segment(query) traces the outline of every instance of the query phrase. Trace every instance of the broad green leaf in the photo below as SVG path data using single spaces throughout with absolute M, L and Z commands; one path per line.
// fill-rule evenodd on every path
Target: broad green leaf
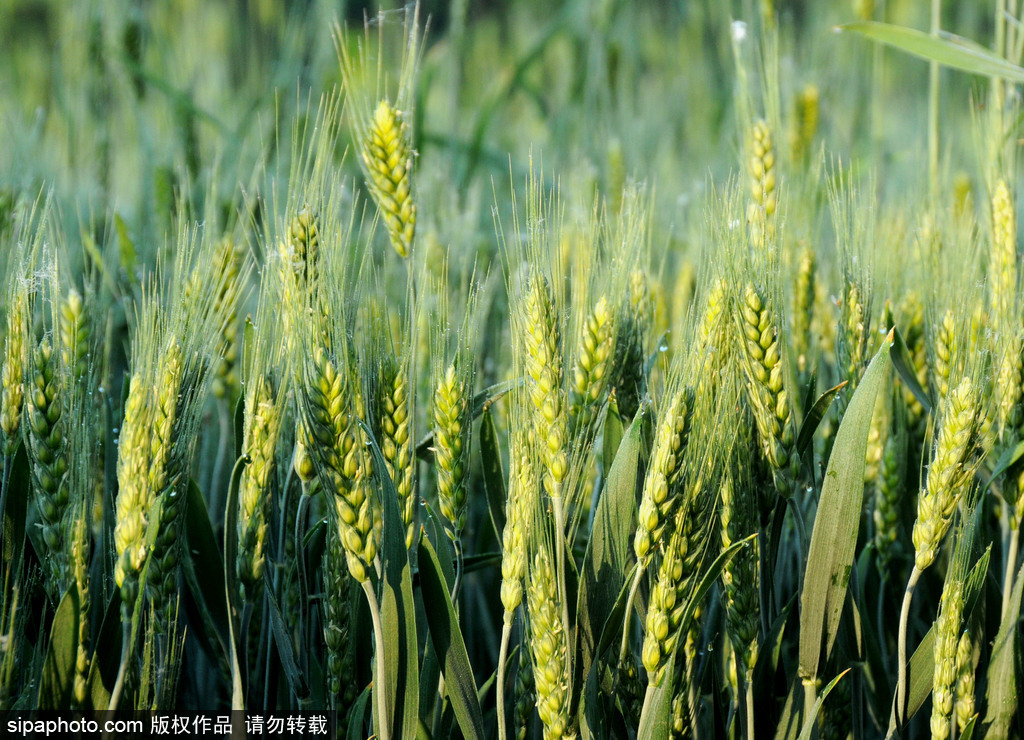
M 494 384 L 480 391 L 474 396 L 471 406 L 471 419 L 474 420 L 487 410 L 497 401 L 523 382 L 522 379 L 514 379 Z M 433 459 L 433 430 L 423 437 L 416 446 L 416 455 L 420 459 L 430 463 Z
M 79 639 L 79 616 L 80 602 L 77 588 L 73 583 L 62 598 L 59 604 L 50 629 L 50 638 L 46 653 L 40 678 L 38 701 L 38 709 L 53 710 L 66 709 L 71 703 Z
M 227 608 L 224 598 L 224 569 L 220 550 L 210 520 L 204 496 L 194 481 L 190 479 L 188 487 L 188 499 L 185 512 L 186 520 L 186 543 L 184 563 L 186 576 L 198 588 L 197 605 L 206 611 L 206 618 L 216 629 L 216 637 L 227 655 L 227 646 L 230 639 Z
M 627 430 L 609 471 L 604 491 L 597 505 L 593 527 L 584 558 L 576 612 L 578 651 L 581 658 L 576 661 L 577 666 L 571 710 L 575 710 L 583 684 L 596 657 L 597 644 L 618 596 L 624 588 L 626 574 L 632 562 L 631 536 L 636 506 L 636 494 L 641 434 L 644 416 L 638 414 Z
M 825 700 L 837 684 L 851 669 L 847 668 L 834 678 L 817 698 L 814 706 L 805 719 L 803 728 L 797 740 L 810 740 L 816 725 L 816 718 Z
M 1007 61 L 969 39 L 945 32 L 934 35 L 915 29 L 872 21 L 860 21 L 839 26 L 836 30 L 856 33 L 876 42 L 884 44 L 925 60 L 937 62 L 943 66 L 973 74 L 1004 79 L 1019 84 L 1024 82 L 1024 69 Z
M 397 495 L 390 476 L 380 475 L 378 479 L 383 518 L 380 552 L 383 577 L 381 587 L 380 605 L 384 636 L 387 706 L 392 713 L 390 736 L 396 740 L 415 740 L 418 726 L 419 675 L 415 604 L 413 597 L 411 571 Z M 376 470 L 386 471 L 385 461 L 369 426 L 359 421 L 369 440 Z M 384 723 L 389 718 L 380 718 Z
M 889 348 L 894 337 L 891 331 L 870 364 L 852 398 L 838 430 L 823 483 L 808 554 L 801 600 L 799 658 L 799 676 L 804 679 L 816 679 L 823 652 L 826 660 L 831 651 L 838 629 L 849 581 L 860 524 L 867 439 L 877 393 L 883 382 L 888 368 Z
M 904 340 L 898 328 L 894 330 L 894 340 L 890 352 L 890 358 L 900 378 L 927 413 L 931 411 L 931 400 L 925 390 L 921 385 L 914 370 L 914 367 Z
M 603 430 L 602 466 L 602 470 L 607 474 L 613 465 L 625 431 L 623 426 L 623 422 L 617 411 L 617 407 L 611 403 L 606 414 Z
M 479 446 L 484 485 L 491 522 L 497 539 L 500 543 L 506 519 L 504 509 L 506 498 L 505 478 L 497 435 L 492 415 L 489 409 L 483 412 L 480 427 Z
M 1019 647 L 1018 637 L 1022 592 L 1024 588 L 1024 564 L 1017 573 L 1008 608 L 1002 618 L 993 647 L 987 676 L 988 686 L 986 695 L 987 713 L 985 719 L 985 736 L 990 737 L 1009 737 L 1016 713 L 1020 690 L 1017 671 Z
M 478 698 L 478 691 L 459 624 L 436 553 L 427 538 L 420 538 L 419 550 L 420 583 L 429 630 L 429 636 L 436 652 L 442 658 L 445 689 L 463 736 L 468 739 L 484 737 L 482 713 Z
M 238 711 L 244 709 L 244 694 L 242 682 L 238 640 L 235 633 L 235 626 L 238 612 L 234 601 L 238 593 L 235 564 L 237 552 L 238 491 L 241 477 L 245 465 L 249 463 L 248 457 L 240 456 L 236 461 L 232 474 L 225 505 L 223 545 L 224 559 L 223 563 L 225 602 L 228 613 L 228 621 L 230 663 L 232 678 L 232 709 Z
M 815 433 L 836 395 L 847 385 L 849 381 L 845 381 L 827 390 L 818 398 L 810 409 L 802 422 L 798 436 L 796 449 L 799 456 L 803 456 L 810 446 Z

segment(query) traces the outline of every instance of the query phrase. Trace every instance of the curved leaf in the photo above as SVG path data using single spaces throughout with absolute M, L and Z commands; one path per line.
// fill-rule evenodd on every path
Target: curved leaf
M 436 652 L 441 658 L 446 692 L 459 726 L 466 740 L 484 737 L 482 713 L 478 698 L 478 691 L 466 648 L 444 576 L 436 554 L 428 538 L 422 537 L 419 544 L 420 587 L 422 591 L 424 608 L 429 628 L 429 636 Z
M 798 436 L 796 450 L 801 457 L 809 448 L 814 434 L 835 397 L 849 382 L 844 380 L 843 382 L 821 394 L 810 409 L 802 422 Z
M 825 700 L 838 683 L 851 669 L 847 668 L 834 678 L 817 698 L 814 706 L 806 717 L 803 728 L 797 740 L 810 740 L 812 734 L 816 725 L 816 718 Z
M 870 364 L 852 397 L 836 436 L 822 488 L 809 549 L 801 598 L 799 660 L 800 678 L 816 679 L 823 652 L 826 660 L 831 651 L 837 632 L 849 581 L 860 524 L 863 495 L 866 446 L 876 396 L 888 369 L 889 347 L 894 339 L 892 330 Z
M 625 575 L 631 565 L 632 555 L 630 540 L 635 516 L 641 431 L 644 415 L 638 414 L 625 433 L 609 470 L 606 485 L 596 509 L 594 524 L 583 561 L 576 612 L 578 650 L 582 659 L 576 661 L 578 678 L 585 678 L 598 654 L 598 642 L 616 602 L 625 585 Z M 584 681 L 574 679 L 574 710 Z
M 1001 78 L 1016 83 L 1024 83 L 1024 68 L 1011 63 L 970 40 L 944 31 L 934 35 L 916 29 L 871 21 L 861 21 L 837 26 L 836 30 L 856 33 L 876 42 L 884 44 L 925 60 L 937 62 L 946 67 L 978 75 Z
M 415 605 L 413 596 L 411 570 L 405 540 L 405 529 L 402 521 L 396 490 L 389 475 L 377 476 L 378 490 L 383 512 L 383 527 L 380 550 L 382 574 L 380 605 L 384 634 L 386 680 L 387 705 L 392 713 L 392 739 L 414 740 L 418 730 L 419 671 Z M 376 470 L 383 471 L 387 469 L 384 458 L 370 428 L 360 419 L 360 425 L 366 434 Z
M 72 584 L 59 603 L 50 631 L 50 638 L 41 673 L 38 700 L 38 708 L 52 710 L 65 709 L 70 706 L 74 681 L 78 647 L 80 602 L 77 587 Z

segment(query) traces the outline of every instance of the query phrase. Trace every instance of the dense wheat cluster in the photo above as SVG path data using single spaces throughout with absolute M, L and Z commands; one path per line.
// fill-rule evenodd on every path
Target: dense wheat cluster
M 0 1 L 0 409 L 0 566 L 0 709 L 322 712 L 335 738 L 997 738 L 1021 736 L 1024 477 L 1024 318 L 1017 224 L 1024 10 L 1016 0 L 844 2 L 433 2 L 390 8 L 325 0 L 205 2 Z

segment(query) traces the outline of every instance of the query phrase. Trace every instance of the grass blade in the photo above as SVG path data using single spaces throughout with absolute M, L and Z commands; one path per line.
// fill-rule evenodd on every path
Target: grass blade
M 946 32 L 941 32 L 935 36 L 915 29 L 872 21 L 861 21 L 838 26 L 836 30 L 856 33 L 871 40 L 894 48 L 925 60 L 937 62 L 942 66 L 982 76 L 1000 78 L 1019 84 L 1024 82 L 1024 69 L 1007 61 L 981 46 L 965 38 Z
M 1009 737 L 1015 718 L 1019 696 L 1019 689 L 1016 670 L 1019 658 L 1018 627 L 1024 583 L 1024 564 L 1017 573 L 1009 606 L 1002 619 L 993 647 L 988 673 L 988 688 L 986 696 L 988 709 L 985 720 L 986 737 Z

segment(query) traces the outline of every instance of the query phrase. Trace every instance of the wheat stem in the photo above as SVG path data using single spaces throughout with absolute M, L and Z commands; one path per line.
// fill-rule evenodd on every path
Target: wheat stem
M 507 734 L 506 714 L 504 705 L 505 699 L 505 669 L 514 613 L 506 611 L 504 615 L 499 655 L 496 672 L 496 690 L 497 694 L 496 705 L 498 728 L 498 740 L 506 740 Z
M 379 604 L 374 588 L 369 579 L 360 582 L 366 595 L 373 625 L 375 643 L 374 664 L 376 675 L 373 692 L 376 696 L 379 724 L 379 740 L 390 740 L 391 732 L 391 719 L 387 703 L 386 688 L 387 672 L 384 657 L 384 644 L 383 629 Z
M 1005 567 L 1001 611 L 1001 617 L 1005 616 L 1010 605 L 1010 601 L 1013 589 L 1019 545 L 1020 524 L 1011 529 L 1009 539 Z
M 922 572 L 915 564 L 909 577 L 901 609 L 898 633 L 898 674 L 896 712 L 897 724 L 902 724 L 906 710 L 907 692 L 907 628 L 911 603 L 915 589 Z M 887 736 L 887 740 L 893 736 L 891 731 Z

